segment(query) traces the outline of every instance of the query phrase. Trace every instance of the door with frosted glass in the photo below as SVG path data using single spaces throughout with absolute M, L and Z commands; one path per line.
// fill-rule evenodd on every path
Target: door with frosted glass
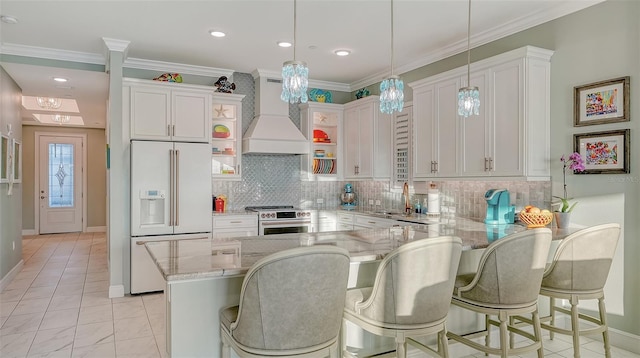
M 39 140 L 39 189 L 38 193 L 39 201 L 39 234 L 53 233 L 78 232 L 83 230 L 82 169 L 83 162 L 82 153 L 83 140 L 79 137 L 57 137 L 41 136 Z

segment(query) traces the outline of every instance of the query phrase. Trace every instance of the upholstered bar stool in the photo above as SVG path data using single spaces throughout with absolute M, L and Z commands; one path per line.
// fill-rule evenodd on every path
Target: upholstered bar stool
M 403 245 L 386 255 L 378 267 L 373 286 L 348 290 L 344 312 L 344 319 L 353 323 L 367 331 L 379 336 L 395 337 L 397 358 L 405 358 L 407 338 L 437 334 L 438 338 L 437 349 L 412 341 L 418 348 L 437 354 L 440 357 L 448 357 L 445 321 L 450 307 L 450 299 L 460 258 L 462 247 L 461 239 L 456 237 L 439 237 L 419 240 Z M 343 333 L 343 342 L 348 338 Z
M 548 255 L 552 237 L 550 229 L 540 228 L 509 235 L 490 244 L 483 253 L 476 273 L 457 277 L 452 301 L 454 305 L 485 315 L 485 330 L 479 333 L 485 336 L 485 346 L 464 336 L 449 332 L 447 337 L 486 353 L 506 357 L 536 350 L 539 357 L 543 357 L 540 323 L 537 306 L 538 294 Z M 509 324 L 512 316 L 531 314 L 534 334 L 529 333 Z M 515 348 L 509 345 L 509 332 L 524 336 L 533 342 L 529 345 Z M 499 326 L 500 344 L 498 348 L 491 346 L 490 329 L 492 325 Z M 497 315 L 497 322 L 493 317 Z
M 541 285 L 540 294 L 550 298 L 550 317 L 542 317 L 542 328 L 550 331 L 550 338 L 553 339 L 553 332 L 573 336 L 574 357 L 580 357 L 580 345 L 579 336 L 602 333 L 606 358 L 611 357 L 603 289 L 605 284 L 616 249 L 621 230 L 620 224 L 604 224 L 583 229 L 568 236 L 561 242 L 556 251 L 552 262 L 545 271 Z M 578 301 L 587 299 L 598 299 L 599 319 L 595 317 L 578 312 Z M 555 317 L 556 311 L 569 315 L 571 319 L 571 329 L 566 329 L 556 326 Z M 571 306 L 570 310 L 556 305 L 555 299 L 561 299 L 568 300 Z M 579 319 L 593 323 L 597 327 L 580 329 Z
M 338 340 L 341 326 L 350 262 L 348 251 L 337 247 L 320 245 L 286 250 L 261 259 L 252 266 L 245 276 L 241 290 L 239 305 L 223 309 L 220 314 L 222 347 L 222 357 L 229 358 L 231 347 L 239 357 L 338 357 Z

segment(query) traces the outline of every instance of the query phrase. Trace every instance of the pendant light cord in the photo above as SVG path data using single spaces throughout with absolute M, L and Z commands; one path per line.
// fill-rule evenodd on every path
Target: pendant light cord
M 471 87 L 470 80 L 470 34 L 471 14 L 471 0 L 469 0 L 468 3 L 468 80 L 467 87 Z
M 296 47 L 297 43 L 296 36 L 296 26 L 297 20 L 296 22 L 297 12 L 297 4 L 296 0 L 294 0 L 294 19 L 293 24 L 294 36 L 293 41 L 294 41 L 293 45 L 293 49 L 294 53 L 293 58 L 294 62 L 296 59 Z
M 391 20 L 391 76 L 395 75 L 394 74 L 394 11 L 393 0 L 391 0 L 390 2 L 391 10 L 390 8 Z

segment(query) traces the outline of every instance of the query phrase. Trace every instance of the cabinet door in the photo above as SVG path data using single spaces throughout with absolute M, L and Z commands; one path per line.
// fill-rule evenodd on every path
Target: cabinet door
M 478 87 L 481 95 L 481 105 L 479 115 L 473 115 L 467 118 L 459 117 L 461 128 L 461 148 L 462 146 L 461 174 L 467 176 L 483 176 L 490 175 L 490 171 L 493 164 L 493 159 L 489 151 L 489 143 L 490 139 L 489 130 L 489 115 L 491 108 L 491 95 L 487 89 L 487 82 L 488 72 L 484 71 L 480 72 L 476 71 L 471 78 L 471 86 Z M 466 77 L 462 81 L 464 86 L 466 86 Z
M 172 128 L 172 134 L 173 140 L 178 141 L 203 142 L 205 143 L 209 142 L 209 128 L 211 95 L 209 93 L 185 91 L 173 91 L 171 96 L 172 100 L 172 115 L 173 119 Z
M 343 110 L 342 105 L 329 103 L 317 103 L 310 102 L 300 105 L 301 130 L 309 142 L 310 148 L 310 155 L 301 155 L 301 180 L 339 180 L 341 173 L 340 167 L 343 161 L 342 150 Z
M 457 176 L 458 172 L 458 134 L 458 128 L 459 118 L 457 112 L 457 93 L 460 87 L 460 82 L 457 78 L 453 80 L 447 80 L 436 84 L 435 89 L 436 111 L 436 127 L 433 131 L 438 134 L 434 141 L 436 143 L 435 160 L 435 169 L 437 177 L 450 177 Z
M 231 180 L 241 180 L 241 152 L 242 100 L 245 95 L 240 95 L 220 93 L 213 94 L 213 116 L 211 128 L 211 167 L 212 177 L 216 179 Z
M 411 178 L 410 166 L 412 154 L 412 138 L 411 134 L 412 116 L 413 110 L 412 106 L 405 106 L 401 112 L 393 115 L 393 148 L 392 185 L 395 187 L 402 187 L 404 182 L 409 182 Z
M 493 84 L 493 98 L 492 102 L 493 112 L 491 134 L 492 140 L 491 144 L 492 170 L 492 176 L 515 176 L 524 175 L 524 145 L 523 141 L 524 135 L 523 124 L 525 120 L 523 116 L 524 110 L 524 98 L 523 94 L 524 80 L 522 60 L 509 62 L 491 69 L 491 73 Z M 537 143 L 530 143 L 532 151 Z
M 374 156 L 374 116 L 377 114 L 373 111 L 377 110 L 373 103 L 358 107 L 360 140 L 359 145 L 359 171 L 358 176 L 364 178 L 373 178 Z
M 345 111 L 344 126 L 344 158 L 345 156 L 344 165 L 344 175 L 346 179 L 358 178 L 358 170 L 360 155 L 360 127 L 359 112 L 358 108 L 350 108 Z
M 130 93 L 131 139 L 169 140 L 171 127 L 170 97 L 171 93 L 168 89 L 157 88 L 149 86 L 132 86 Z
M 433 85 L 423 87 L 419 87 L 414 90 L 412 127 L 415 140 L 412 152 L 412 158 L 413 178 L 418 179 L 434 177 L 434 167 L 433 163 L 435 155 L 435 141 L 432 139 L 438 135 L 434 135 L 435 125 L 435 116 L 436 112 L 435 103 L 435 93 Z

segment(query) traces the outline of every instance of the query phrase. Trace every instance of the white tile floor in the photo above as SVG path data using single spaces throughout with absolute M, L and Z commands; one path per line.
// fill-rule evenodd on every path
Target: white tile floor
M 108 299 L 108 274 L 106 254 L 106 241 L 104 233 L 74 233 L 53 235 L 27 236 L 23 237 L 23 250 L 24 268 L 0 294 L 0 357 L 88 357 L 92 358 L 121 357 L 164 357 L 164 294 L 149 294 Z M 570 337 L 558 335 L 554 341 L 546 339 L 544 343 L 545 356 L 550 358 L 573 357 Z M 599 341 L 583 338 L 581 346 L 582 358 L 603 357 L 603 347 Z M 450 344 L 450 357 L 455 358 L 486 357 L 482 354 L 459 344 Z M 611 354 L 615 358 L 640 358 L 640 356 L 614 347 Z M 536 357 L 535 353 L 522 357 Z M 415 357 L 414 352 L 410 349 L 409 354 Z

